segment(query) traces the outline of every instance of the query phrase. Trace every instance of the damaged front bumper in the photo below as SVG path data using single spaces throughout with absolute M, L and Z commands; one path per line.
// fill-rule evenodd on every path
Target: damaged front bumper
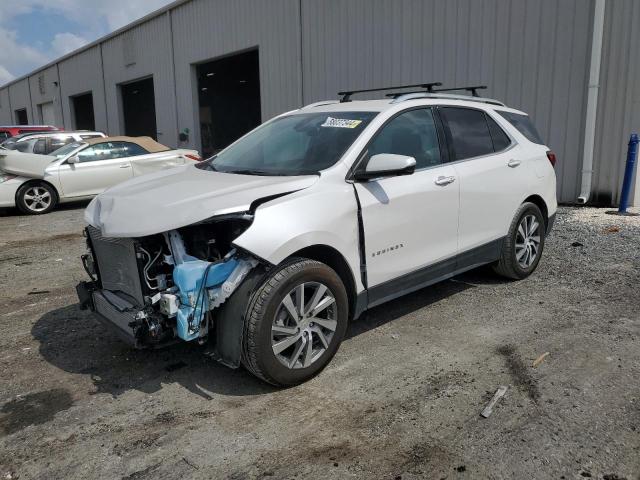
M 136 239 L 117 239 L 103 238 L 97 229 L 87 227 L 87 240 L 90 253 L 82 257 L 83 264 L 92 281 L 79 283 L 76 288 L 81 308 L 92 310 L 101 322 L 116 332 L 121 339 L 136 348 L 155 348 L 180 341 L 195 341 L 203 344 L 208 338 L 221 306 L 238 288 L 252 269 L 258 265 L 257 259 L 232 249 L 223 257 L 213 261 L 203 260 L 189 255 L 178 231 L 167 232 L 164 236 L 165 245 L 152 256 Z M 162 255 L 164 248 L 169 254 Z

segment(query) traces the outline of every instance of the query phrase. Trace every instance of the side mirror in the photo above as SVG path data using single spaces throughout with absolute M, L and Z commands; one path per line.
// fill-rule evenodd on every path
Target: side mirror
M 79 158 L 77 155 L 73 155 L 75 156 L 72 156 L 67 159 L 67 163 L 72 164 L 80 163 L 79 162 Z
M 415 158 L 408 156 L 384 153 L 372 156 L 369 160 L 365 170 L 356 172 L 354 178 L 359 181 L 367 181 L 375 178 L 407 175 L 414 174 L 416 163 Z

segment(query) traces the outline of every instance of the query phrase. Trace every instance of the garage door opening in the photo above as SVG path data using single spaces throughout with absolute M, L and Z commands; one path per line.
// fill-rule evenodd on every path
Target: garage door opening
M 202 64 L 197 66 L 200 129 L 201 133 L 202 153 L 205 158 L 216 153 L 261 123 L 259 63 L 258 49 Z
M 72 103 L 74 119 L 74 128 L 77 130 L 95 130 L 95 122 L 92 93 L 88 93 L 72 97 Z
M 15 115 L 15 121 L 17 125 L 26 125 L 28 124 L 28 120 L 27 113 L 26 109 L 18 109 L 14 111 Z
M 157 140 L 157 133 L 153 77 L 142 80 L 121 85 L 121 94 L 123 110 L 124 130 L 126 136 L 148 136 Z

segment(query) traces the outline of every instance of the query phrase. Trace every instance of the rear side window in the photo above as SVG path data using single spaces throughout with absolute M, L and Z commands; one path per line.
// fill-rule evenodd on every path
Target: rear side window
M 498 113 L 508 121 L 526 138 L 530 141 L 537 144 L 544 145 L 544 143 L 539 134 L 535 126 L 528 116 L 504 111 L 498 111 Z
M 460 160 L 494 153 L 494 149 L 493 142 L 485 116 L 483 111 L 467 108 L 443 107 L 440 110 L 448 130 L 450 141 L 454 151 L 454 156 L 455 160 Z

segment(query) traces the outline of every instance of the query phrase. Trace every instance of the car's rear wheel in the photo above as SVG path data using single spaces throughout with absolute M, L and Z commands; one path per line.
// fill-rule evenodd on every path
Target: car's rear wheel
M 511 279 L 523 279 L 529 276 L 537 267 L 544 248 L 546 224 L 543 216 L 538 206 L 530 202 L 526 202 L 521 205 L 514 217 L 502 246 L 501 256 L 498 262 L 493 267 L 496 273 Z
M 24 213 L 34 215 L 44 214 L 49 212 L 56 206 L 58 199 L 54 188 L 48 184 L 43 182 L 31 182 L 21 187 L 18 191 L 16 197 L 16 204 L 19 210 Z
M 311 378 L 321 371 L 334 356 L 345 334 L 348 321 L 348 301 L 345 288 L 339 276 L 329 267 L 319 262 L 305 259 L 293 259 L 272 272 L 254 294 L 248 308 L 243 339 L 243 363 L 248 370 L 265 381 L 278 386 L 288 386 L 301 383 Z

